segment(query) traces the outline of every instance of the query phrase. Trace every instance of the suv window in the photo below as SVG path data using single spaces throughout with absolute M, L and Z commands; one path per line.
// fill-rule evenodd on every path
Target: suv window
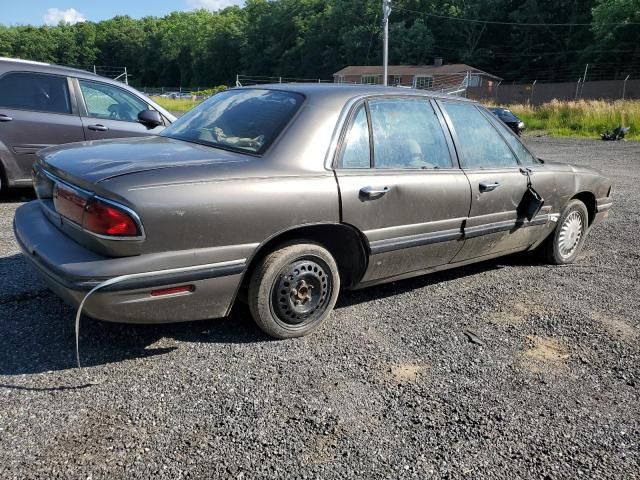
M 444 133 L 434 110 L 429 101 L 419 98 L 412 99 L 406 98 L 398 99 L 377 99 L 369 101 L 374 147 L 374 167 L 382 169 L 425 169 L 452 168 L 451 158 Z
M 85 103 L 87 111 L 89 117 L 126 121 L 129 122 L 138 122 L 138 113 L 149 108 L 145 102 L 133 95 L 117 87 L 101 83 L 82 80 L 79 80 L 80 87 Z
M 71 108 L 67 77 L 53 75 L 24 72 L 8 73 L 0 79 L 0 107 L 30 110 L 44 112 L 70 114 Z
M 518 158 L 521 164 L 526 165 L 538 165 L 539 163 L 517 137 L 513 131 L 500 121 L 494 121 L 493 123 L 501 130 L 505 138 Z
M 514 167 L 518 166 L 517 160 L 499 133 L 490 122 L 473 104 L 451 103 L 444 103 L 444 107 L 450 118 L 457 135 L 457 139 L 461 152 L 461 161 L 464 168 L 473 169 Z
M 344 143 L 340 167 L 348 169 L 355 168 L 370 168 L 370 141 L 368 124 L 365 106 L 360 106 L 355 114 L 354 119 L 346 136 Z

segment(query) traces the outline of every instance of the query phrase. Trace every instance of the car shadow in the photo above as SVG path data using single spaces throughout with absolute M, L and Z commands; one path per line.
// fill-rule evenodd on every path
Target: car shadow
M 0 259 L 0 279 L 0 375 L 10 376 L 67 370 L 75 367 L 75 309 L 65 304 L 44 286 L 20 254 Z M 247 305 L 237 301 L 229 317 L 218 319 L 158 325 L 135 325 L 104 322 L 82 317 L 80 332 L 80 351 L 83 366 L 88 367 L 168 354 L 179 348 L 178 342 L 241 344 L 273 341 L 253 324 Z M 533 265 L 536 257 L 522 255 L 509 257 L 360 290 L 342 292 L 336 308 L 343 308 L 471 275 L 510 266 Z M 14 388 L 14 386 L 0 383 L 0 388 Z
M 5 204 L 14 203 L 21 203 L 28 202 L 36 198 L 33 188 L 27 187 L 22 188 L 13 188 L 1 193 L 0 194 L 0 204 L 7 203 Z

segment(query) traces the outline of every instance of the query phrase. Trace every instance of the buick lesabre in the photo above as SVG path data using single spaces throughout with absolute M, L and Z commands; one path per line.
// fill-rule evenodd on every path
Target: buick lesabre
M 19 246 L 53 291 L 76 307 L 86 299 L 83 308 L 88 316 L 109 321 L 143 323 L 186 321 L 226 316 L 238 299 L 245 299 L 258 326 L 274 338 L 287 338 L 308 334 L 329 317 L 341 289 L 355 289 L 468 264 L 516 252 L 536 251 L 554 265 L 574 262 L 591 228 L 607 216 L 612 203 L 612 183 L 595 170 L 537 159 L 511 130 L 481 105 L 471 101 L 414 90 L 368 86 L 280 85 L 231 89 L 210 98 L 155 137 L 93 141 L 42 150 L 34 167 L 34 185 L 39 198 L 17 209 L 14 227 Z

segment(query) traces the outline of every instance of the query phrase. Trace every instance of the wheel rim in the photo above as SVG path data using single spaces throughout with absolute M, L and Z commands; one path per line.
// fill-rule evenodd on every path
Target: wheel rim
M 559 254 L 564 258 L 571 257 L 576 251 L 583 235 L 584 225 L 583 219 L 579 212 L 574 211 L 567 217 L 561 227 L 558 239 Z
M 301 328 L 319 319 L 326 311 L 333 288 L 332 279 L 329 273 L 329 267 L 320 258 L 312 257 L 298 260 L 284 267 L 274 283 L 272 294 L 272 309 L 280 323 L 287 328 Z

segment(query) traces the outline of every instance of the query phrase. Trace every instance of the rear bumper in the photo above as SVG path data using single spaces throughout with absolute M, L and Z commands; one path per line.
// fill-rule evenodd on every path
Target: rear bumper
M 99 320 L 129 323 L 165 323 L 221 317 L 226 315 L 230 309 L 245 269 L 245 259 L 228 260 L 204 265 L 190 265 L 167 268 L 161 256 L 153 256 L 141 272 L 126 269 L 127 258 L 112 258 L 100 256 L 76 243 L 55 227 L 44 215 L 38 202 L 34 201 L 19 208 L 14 219 L 14 232 L 19 245 L 25 256 L 38 271 L 49 288 L 71 305 L 77 307 L 89 291 L 108 280 L 121 277 L 116 283 L 99 289 L 88 298 L 82 312 Z M 184 284 L 193 285 L 193 291 L 163 296 L 152 296 L 150 291 Z

